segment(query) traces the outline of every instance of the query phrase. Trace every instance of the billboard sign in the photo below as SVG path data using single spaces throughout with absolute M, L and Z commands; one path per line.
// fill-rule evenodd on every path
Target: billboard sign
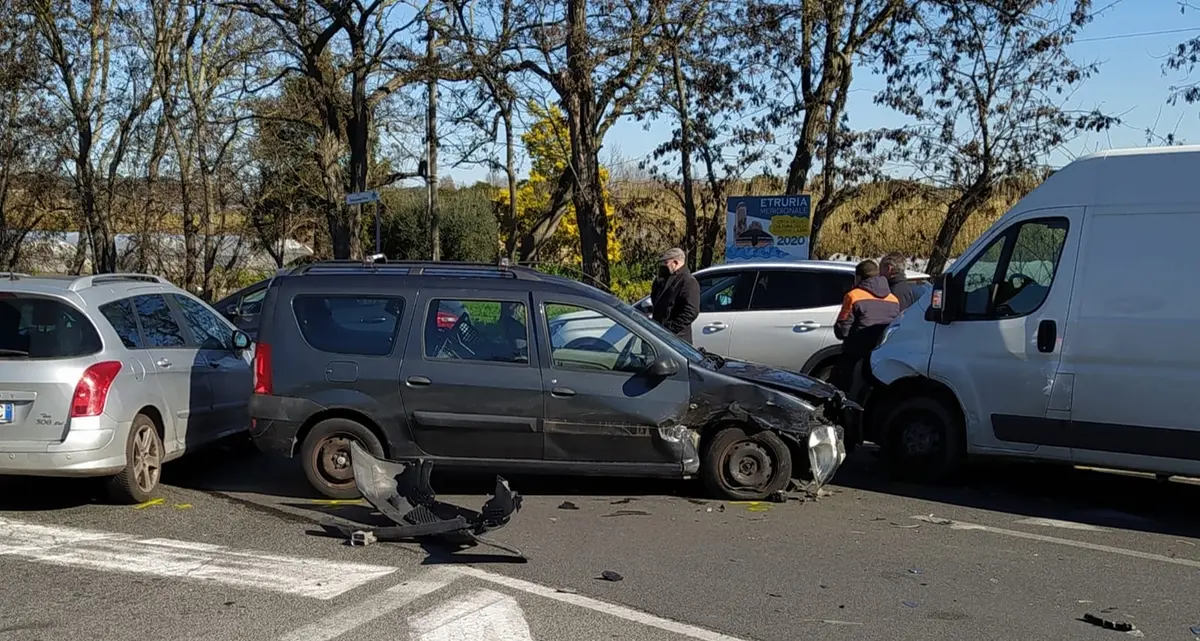
M 757 260 L 807 260 L 809 256 L 809 241 L 811 226 L 811 197 L 807 195 L 791 195 L 787 196 L 755 196 L 727 198 L 726 253 L 726 262 L 734 262 Z

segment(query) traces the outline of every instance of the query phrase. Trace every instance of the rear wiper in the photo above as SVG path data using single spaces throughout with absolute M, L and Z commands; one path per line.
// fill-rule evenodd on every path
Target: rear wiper
M 28 357 L 30 353 L 27 351 L 0 348 L 0 356 L 13 356 Z

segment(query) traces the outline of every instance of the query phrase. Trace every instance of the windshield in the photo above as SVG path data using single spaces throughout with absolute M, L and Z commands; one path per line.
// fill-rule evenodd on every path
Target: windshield
M 702 363 L 705 357 L 695 348 L 677 336 L 673 334 L 626 303 L 619 301 L 613 306 L 640 327 L 651 333 L 680 353 L 691 363 Z

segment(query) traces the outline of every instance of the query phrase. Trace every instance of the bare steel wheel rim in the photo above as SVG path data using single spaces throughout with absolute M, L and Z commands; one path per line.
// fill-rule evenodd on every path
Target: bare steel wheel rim
M 771 457 L 765 447 L 758 443 L 751 441 L 743 441 L 733 444 L 726 452 L 724 469 L 725 475 L 732 486 L 759 490 L 767 486 L 770 482 L 773 475 L 773 465 Z
M 339 434 L 324 438 L 314 451 L 314 461 L 316 469 L 323 479 L 332 485 L 347 485 L 353 482 L 353 469 L 351 465 L 351 443 L 358 440 L 346 435 Z M 360 446 L 364 445 L 359 441 Z
M 902 442 L 904 451 L 909 457 L 918 458 L 931 456 L 936 453 L 941 444 L 941 431 L 938 421 L 931 416 L 922 413 L 911 416 L 902 433 Z
M 134 436 L 133 460 L 134 482 L 141 492 L 150 493 L 157 485 L 159 480 L 161 468 L 161 453 L 159 443 L 153 427 L 144 425 L 138 428 Z

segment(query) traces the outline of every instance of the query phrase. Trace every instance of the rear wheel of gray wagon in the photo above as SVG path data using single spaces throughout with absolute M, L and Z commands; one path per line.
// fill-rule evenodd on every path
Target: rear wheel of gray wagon
M 150 500 L 159 483 L 163 458 L 163 446 L 155 423 L 147 416 L 139 413 L 132 422 L 126 444 L 126 468 L 108 480 L 107 487 L 109 496 L 114 502 L 126 504 L 142 503 Z
M 313 487 L 323 495 L 332 499 L 359 499 L 362 495 L 355 484 L 351 460 L 351 443 L 356 442 L 374 456 L 381 458 L 385 456 L 382 445 L 374 433 L 360 423 L 347 419 L 328 419 L 315 425 L 305 438 L 301 446 L 301 461 L 306 476 Z
M 714 498 L 729 500 L 764 500 L 772 494 L 785 488 L 792 475 L 792 456 L 786 444 L 774 433 L 765 431 L 748 434 L 741 428 L 732 427 L 720 431 L 708 441 L 702 463 L 702 477 L 708 491 Z

